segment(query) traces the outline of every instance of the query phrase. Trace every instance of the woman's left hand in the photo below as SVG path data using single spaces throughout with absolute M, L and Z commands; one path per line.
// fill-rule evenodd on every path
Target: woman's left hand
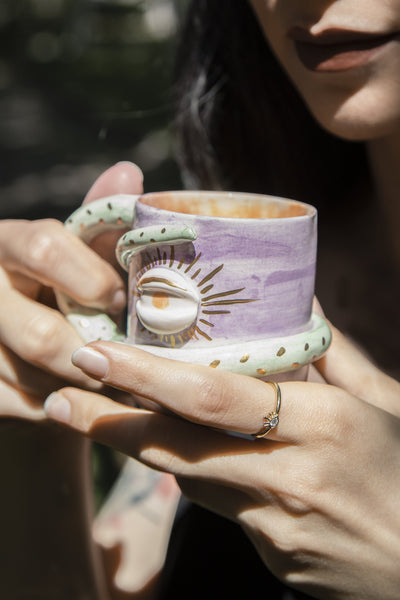
M 262 427 L 263 417 L 276 409 L 275 389 L 263 381 L 213 369 L 162 359 L 123 344 L 96 341 L 75 354 L 74 362 L 86 373 L 106 383 L 158 404 L 166 410 L 162 413 L 127 407 L 98 394 L 66 387 L 47 400 L 46 407 L 49 416 L 98 441 L 112 446 L 152 467 L 172 473 L 177 477 L 185 495 L 194 501 L 239 523 L 249 535 L 267 566 L 284 582 L 317 598 L 356 600 L 396 600 L 400 587 L 400 514 L 399 507 L 400 473 L 400 384 L 378 370 L 335 329 L 332 346 L 317 367 L 327 383 L 286 382 L 281 384 L 282 402 L 279 425 L 263 440 L 228 435 L 225 430 L 246 434 L 257 432 Z

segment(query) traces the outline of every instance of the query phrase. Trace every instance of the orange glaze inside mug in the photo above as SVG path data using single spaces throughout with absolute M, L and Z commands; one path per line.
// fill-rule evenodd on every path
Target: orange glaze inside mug
M 210 192 L 182 191 L 178 193 L 165 192 L 148 193 L 140 198 L 141 203 L 161 209 L 180 213 L 225 218 L 271 219 L 276 218 L 289 218 L 308 215 L 313 213 L 315 209 L 300 202 L 263 195 L 228 192 Z

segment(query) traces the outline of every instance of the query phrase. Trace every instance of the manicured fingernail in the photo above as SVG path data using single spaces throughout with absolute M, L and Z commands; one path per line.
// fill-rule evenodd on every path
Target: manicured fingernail
M 109 309 L 111 313 L 117 313 L 121 311 L 125 307 L 126 303 L 126 294 L 124 290 L 120 289 L 115 294 L 112 301 L 110 306 Z
M 81 347 L 72 354 L 72 362 L 73 364 L 87 373 L 97 378 L 102 379 L 107 375 L 109 368 L 109 364 L 108 360 L 104 355 L 89 347 Z
M 44 404 L 44 410 L 48 417 L 60 422 L 69 423 L 71 415 L 71 406 L 69 402 L 65 396 L 60 393 L 54 392 L 47 398 Z

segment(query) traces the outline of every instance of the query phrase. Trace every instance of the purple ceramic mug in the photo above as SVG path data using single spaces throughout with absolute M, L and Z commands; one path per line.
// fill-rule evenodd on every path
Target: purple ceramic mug
M 317 210 L 304 203 L 263 195 L 244 193 L 181 191 L 149 193 L 139 197 L 119 196 L 104 199 L 79 209 L 71 217 L 67 226 L 88 240 L 105 228 L 122 227 L 133 221 L 133 227 L 119 239 L 116 251 L 119 262 L 129 273 L 129 298 L 127 335 L 116 332 L 114 324 L 104 315 L 85 310 L 65 298 L 59 300 L 69 317 L 86 341 L 94 339 L 119 339 L 159 355 L 259 377 L 285 372 L 292 372 L 291 378 L 304 378 L 304 368 L 323 354 L 330 344 L 330 330 L 323 318 L 312 314 L 317 246 Z

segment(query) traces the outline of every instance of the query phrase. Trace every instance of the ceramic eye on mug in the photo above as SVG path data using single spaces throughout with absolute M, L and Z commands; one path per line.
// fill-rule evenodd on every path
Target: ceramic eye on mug
M 199 294 L 188 278 L 181 274 L 166 268 L 153 268 L 145 272 L 140 278 L 137 284 L 138 299 L 136 303 L 136 313 L 139 320 L 146 329 L 157 334 L 169 334 L 178 333 L 190 327 L 197 318 L 200 302 Z

